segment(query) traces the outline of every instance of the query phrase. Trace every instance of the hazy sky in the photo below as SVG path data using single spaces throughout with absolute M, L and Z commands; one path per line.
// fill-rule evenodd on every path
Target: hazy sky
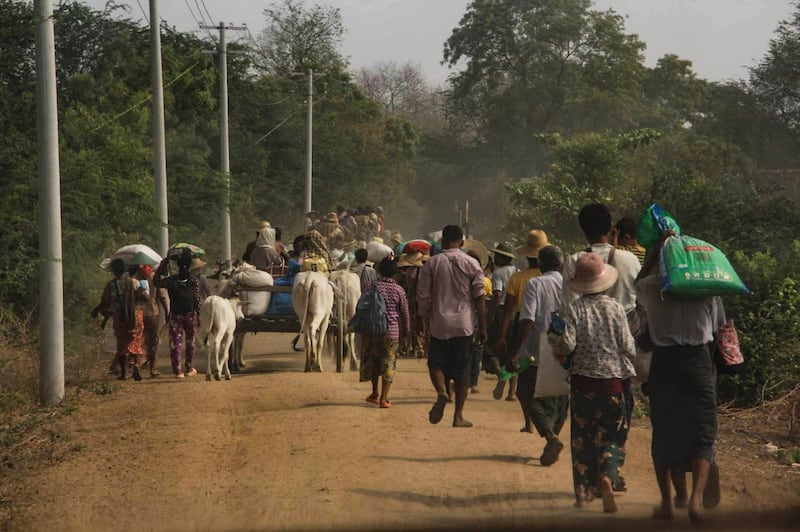
M 626 33 L 636 33 L 647 46 L 645 53 L 647 66 L 653 66 L 658 58 L 669 52 L 691 61 L 699 77 L 715 81 L 747 78 L 747 68 L 757 63 L 765 52 L 779 21 L 788 19 L 793 11 L 790 0 L 594 0 L 595 9 L 603 10 L 611 8 L 626 17 Z M 466 10 L 469 0 L 306 0 L 307 7 L 316 4 L 340 8 L 346 30 L 342 50 L 354 68 L 369 66 L 380 60 L 393 60 L 399 63 L 410 61 L 421 66 L 429 81 L 434 84 L 443 83 L 449 70 L 441 64 L 443 44 Z M 237 24 L 246 23 L 255 36 L 264 29 L 263 8 L 270 3 L 266 0 L 204 0 L 208 13 L 203 11 L 203 18 L 208 21 L 210 15 L 217 24 L 221 17 L 225 22 Z M 182 30 L 189 31 L 197 28 L 198 6 L 203 7 L 203 0 L 159 0 L 160 18 Z M 130 17 L 144 19 L 136 0 L 118 0 L 117 4 L 131 5 Z M 99 10 L 105 5 L 105 0 L 84 0 Z M 144 10 L 148 9 L 148 0 L 138 0 Z

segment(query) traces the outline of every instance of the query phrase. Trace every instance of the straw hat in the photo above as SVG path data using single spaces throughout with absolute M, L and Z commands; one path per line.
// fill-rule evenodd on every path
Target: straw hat
M 592 252 L 588 252 L 581 255 L 576 262 L 573 276 L 568 282 L 569 286 L 574 292 L 584 294 L 591 294 L 604 292 L 615 284 L 618 278 L 618 272 L 614 267 L 604 263 L 599 254 Z
M 488 251 L 481 241 L 473 239 L 464 239 L 461 250 L 469 254 L 471 252 L 479 261 L 482 269 L 485 269 L 488 263 L 489 256 Z
M 260 232 L 266 229 L 271 227 L 271 225 L 269 221 L 262 221 L 261 220 L 255 229 L 256 232 Z
M 422 260 L 423 255 L 419 251 L 414 253 L 405 253 L 400 256 L 398 264 L 398 268 L 409 267 L 422 267 L 424 264 Z
M 402 244 L 403 240 L 403 239 L 402 235 L 398 232 L 393 234 L 392 234 L 390 238 L 390 242 L 396 245 Z
M 489 250 L 497 255 L 500 255 L 511 258 L 515 258 L 513 246 L 508 242 L 499 242 L 496 247 Z
M 342 246 L 343 246 L 343 249 L 347 252 L 352 252 L 356 251 L 357 243 L 354 238 L 349 240 L 344 242 Z
M 338 216 L 336 212 L 330 211 L 326 216 L 325 221 L 327 222 L 334 223 L 338 223 L 339 221 Z
M 207 264 L 206 262 L 199 258 L 193 258 L 189 267 L 190 271 L 202 268 Z
M 520 254 L 524 254 L 525 258 L 537 258 L 540 249 L 549 243 L 545 232 L 538 229 L 534 229 L 529 232 L 526 243 L 523 245 L 517 247 L 515 251 Z

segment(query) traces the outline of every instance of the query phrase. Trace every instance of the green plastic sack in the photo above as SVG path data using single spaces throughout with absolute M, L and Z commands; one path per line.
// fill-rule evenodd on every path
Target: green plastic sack
M 750 292 L 741 280 L 723 253 L 714 246 L 704 241 L 687 236 L 668 237 L 662 248 L 659 258 L 659 271 L 662 291 L 677 294 L 690 295 L 717 296 L 733 294 L 749 294 Z
M 641 216 L 637 228 L 637 242 L 647 250 L 657 243 L 664 231 L 671 230 L 677 235 L 680 235 L 680 227 L 670 213 L 654 202 Z

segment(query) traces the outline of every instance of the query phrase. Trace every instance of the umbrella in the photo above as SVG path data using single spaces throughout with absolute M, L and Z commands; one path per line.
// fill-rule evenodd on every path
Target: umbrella
M 118 258 L 123 259 L 127 265 L 149 264 L 152 265 L 160 263 L 163 258 L 151 248 L 146 245 L 140 244 L 134 244 L 121 247 L 114 252 L 110 258 L 112 260 Z
M 198 258 L 203 255 L 205 255 L 205 251 L 198 246 L 189 243 L 182 242 L 171 245 L 169 249 L 167 255 L 173 259 L 177 259 L 182 253 L 183 255 L 184 250 L 188 250 L 192 258 Z
M 136 253 L 132 259 L 129 264 L 132 265 L 148 265 L 152 266 L 157 264 L 161 261 L 157 261 L 152 257 L 141 251 Z
M 478 259 L 482 269 L 485 269 L 488 263 L 489 255 L 487 249 L 482 242 L 474 239 L 465 239 L 462 247 L 462 251 L 467 253 L 472 252 Z

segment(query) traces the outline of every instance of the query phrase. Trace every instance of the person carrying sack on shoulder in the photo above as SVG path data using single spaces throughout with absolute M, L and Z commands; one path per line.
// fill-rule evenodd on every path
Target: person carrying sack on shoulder
M 647 383 L 652 431 L 652 459 L 661 497 L 660 506 L 653 512 L 656 519 L 673 519 L 677 501 L 686 507 L 692 522 L 701 522 L 703 509 L 719 503 L 719 472 L 714 460 L 714 448 L 717 432 L 717 412 L 716 385 L 712 358 L 708 347 L 719 327 L 727 322 L 720 297 L 683 296 L 662 291 L 657 270 L 657 259 L 665 239 L 672 234 L 669 230 L 648 250 L 645 265 L 636 283 L 638 299 L 647 313 L 647 329 L 638 343 L 647 342 L 652 350 L 652 359 Z M 685 471 L 692 472 L 692 487 L 690 496 L 685 501 Z M 672 496 L 673 483 L 679 492 L 676 498 Z

